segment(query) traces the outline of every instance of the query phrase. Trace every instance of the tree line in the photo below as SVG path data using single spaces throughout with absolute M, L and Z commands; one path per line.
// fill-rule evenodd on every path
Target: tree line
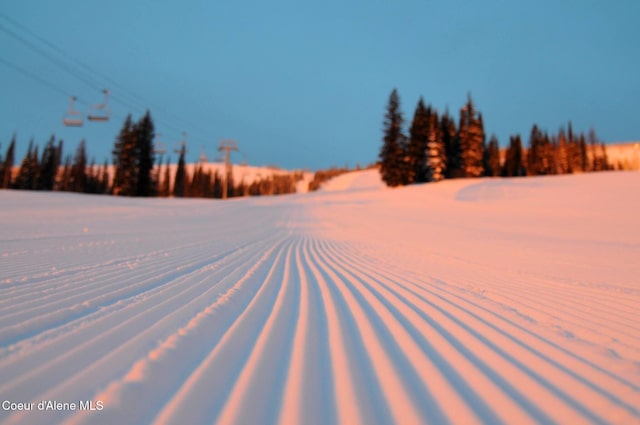
M 52 135 L 40 154 L 38 146 L 31 140 L 26 154 L 16 171 L 15 155 L 16 139 L 14 135 L 4 155 L 0 154 L 0 188 L 27 190 L 60 191 L 142 197 L 188 197 L 221 198 L 225 179 L 216 171 L 212 172 L 198 163 L 191 174 L 185 162 L 186 146 L 182 145 L 177 166 L 172 174 L 169 157 L 163 165 L 162 155 L 157 160 L 154 145 L 155 132 L 152 115 L 148 112 L 136 122 L 128 115 L 115 141 L 112 152 L 112 168 L 106 159 L 103 164 L 97 165 L 94 159 L 88 160 L 85 140 L 80 141 L 73 156 L 63 154 L 64 142 Z M 250 182 L 241 181 L 236 184 L 231 176 L 227 181 L 227 197 L 276 195 L 295 192 L 296 182 L 302 179 L 302 172 L 292 174 L 267 176 Z
M 426 105 L 422 97 L 418 101 L 408 133 L 404 129 L 404 119 L 397 90 L 393 89 L 389 97 L 383 124 L 383 137 L 379 155 L 381 177 L 386 184 L 393 187 L 417 183 L 434 182 L 447 178 L 482 177 L 510 177 L 561 174 L 607 170 L 612 168 L 608 162 L 604 143 L 599 141 L 593 128 L 588 134 L 574 132 L 570 121 L 566 130 L 562 126 L 557 133 L 551 135 L 534 124 L 531 130 L 527 148 L 523 147 L 520 135 L 511 136 L 509 145 L 502 156 L 497 137 L 493 134 L 487 144 L 482 114 L 478 111 L 469 95 L 466 103 L 460 110 L 458 122 L 446 111 L 441 115 L 430 105 Z

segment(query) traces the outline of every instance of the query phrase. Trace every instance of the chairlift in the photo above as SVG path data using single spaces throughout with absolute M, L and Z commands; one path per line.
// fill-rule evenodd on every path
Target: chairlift
M 154 146 L 154 153 L 161 155 L 163 155 L 167 150 L 165 143 L 162 142 L 160 136 L 161 136 L 160 132 L 155 135 Z
M 64 125 L 69 126 L 78 127 L 83 125 L 83 114 L 79 111 L 74 109 L 74 104 L 77 99 L 74 95 L 70 97 L 69 109 L 65 115 L 64 114 L 63 121 Z
M 108 104 L 108 96 L 109 92 L 106 88 L 103 92 L 104 94 L 104 99 L 103 103 L 97 104 L 90 107 L 87 116 L 87 118 L 91 121 L 105 122 L 109 120 L 111 115 L 111 110 Z

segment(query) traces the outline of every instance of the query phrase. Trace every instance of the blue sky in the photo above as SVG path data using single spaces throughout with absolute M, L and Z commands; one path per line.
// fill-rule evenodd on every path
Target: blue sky
M 109 159 L 114 140 L 128 112 L 136 119 L 149 107 L 163 141 L 172 149 L 186 130 L 190 160 L 196 160 L 202 150 L 213 160 L 219 139 L 236 139 L 241 150 L 233 159 L 259 165 L 272 164 L 287 168 L 320 168 L 375 161 L 381 142 L 382 119 L 389 92 L 397 87 L 408 126 L 420 95 L 441 112 L 446 108 L 456 117 L 469 91 L 483 116 L 487 134 L 496 133 L 502 146 L 507 146 L 509 135 L 520 133 L 526 141 L 533 122 L 552 132 L 571 119 L 575 130 L 594 128 L 604 142 L 640 140 L 640 24 L 640 2 L 633 0 L 610 2 L 588 0 L 520 2 L 502 1 L 336 1 L 310 2 L 275 0 L 268 2 L 197 1 L 185 2 L 158 0 L 120 1 L 69 0 L 57 2 L 35 0 L 26 2 L 3 2 L 0 6 L 0 149 L 4 152 L 13 134 L 17 133 L 20 161 L 31 138 L 42 146 L 52 133 L 65 140 L 65 152 L 72 153 L 80 140 L 86 139 L 89 152 L 99 162 Z M 70 95 L 77 95 L 80 109 L 102 101 L 101 88 L 111 89 L 113 118 L 109 123 L 88 123 L 80 128 L 66 128 L 61 123 Z

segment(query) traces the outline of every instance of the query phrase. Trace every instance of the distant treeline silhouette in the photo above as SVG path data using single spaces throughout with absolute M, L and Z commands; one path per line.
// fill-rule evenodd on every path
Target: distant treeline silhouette
M 215 198 L 222 198 L 224 178 L 217 170 L 213 173 L 199 162 L 191 174 L 185 162 L 186 146 L 182 146 L 175 172 L 171 172 L 169 160 L 164 163 L 161 155 L 157 161 L 153 141 L 155 136 L 153 120 L 149 111 L 140 119 L 136 123 L 128 116 L 115 140 L 112 155 L 113 163 L 111 167 L 106 159 L 102 165 L 97 165 L 94 159 L 88 160 L 85 139 L 79 143 L 73 157 L 63 153 L 64 142 L 52 135 L 40 155 L 38 146 L 31 140 L 26 154 L 18 168 L 15 163 L 16 136 L 14 135 L 4 155 L 0 154 L 0 188 L 11 189 L 71 192 L 143 197 L 161 196 Z M 296 192 L 296 183 L 304 177 L 302 171 L 261 177 L 250 182 L 241 181 L 236 183 L 231 175 L 227 183 L 227 197 L 274 195 Z
M 566 131 L 562 126 L 557 133 L 551 135 L 534 124 L 531 130 L 527 148 L 523 148 L 521 135 L 510 136 L 510 144 L 502 156 L 497 137 L 492 135 L 487 145 L 482 115 L 476 108 L 470 96 L 460 111 L 458 123 L 446 111 L 441 115 L 420 97 L 407 135 L 403 127 L 404 121 L 398 93 L 394 88 L 389 98 L 384 119 L 382 145 L 379 152 L 379 162 L 382 179 L 389 186 L 399 186 L 417 183 L 433 182 L 448 178 L 457 178 L 491 176 L 516 177 L 523 176 L 577 173 L 612 169 L 608 162 L 605 145 L 597 139 L 595 130 L 591 129 L 586 136 L 583 132 L 575 134 L 569 121 Z

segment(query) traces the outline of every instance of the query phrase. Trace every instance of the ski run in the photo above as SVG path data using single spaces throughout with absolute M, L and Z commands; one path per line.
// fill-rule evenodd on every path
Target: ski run
M 0 423 L 12 424 L 549 424 L 640 424 L 640 172 L 620 172 L 514 179 L 465 179 L 394 189 L 384 188 L 375 169 L 343 175 L 327 183 L 322 191 L 307 194 L 228 200 L 130 199 L 104 196 L 8 191 L 0 191 Z

